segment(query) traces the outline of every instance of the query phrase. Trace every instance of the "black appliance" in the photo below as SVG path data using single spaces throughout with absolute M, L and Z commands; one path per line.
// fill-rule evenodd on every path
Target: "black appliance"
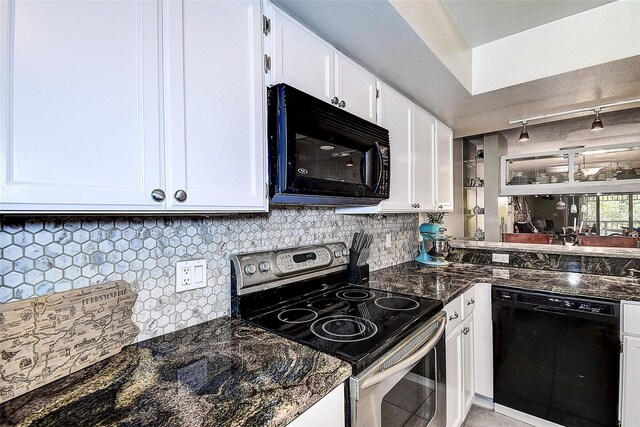
M 389 136 L 388 130 L 311 96 L 285 84 L 279 84 L 268 89 L 268 123 L 270 195 L 272 204 L 317 205 L 373 205 L 389 197 L 390 161 Z
M 565 296 L 552 293 L 527 291 L 495 286 L 492 291 L 493 344 L 494 350 L 494 400 L 498 413 L 501 405 L 548 421 L 567 426 L 616 426 L 618 421 L 618 405 L 620 358 L 620 332 L 619 303 L 607 300 Z
M 238 255 L 232 256 L 232 315 L 280 335 L 336 357 L 351 364 L 354 375 L 350 378 L 347 400 L 347 424 L 356 427 L 386 427 L 396 425 L 401 417 L 406 417 L 402 423 L 434 427 L 444 426 L 446 422 L 445 329 L 446 319 L 441 301 L 383 291 L 347 283 L 347 269 L 349 252 L 343 242 L 324 245 Z

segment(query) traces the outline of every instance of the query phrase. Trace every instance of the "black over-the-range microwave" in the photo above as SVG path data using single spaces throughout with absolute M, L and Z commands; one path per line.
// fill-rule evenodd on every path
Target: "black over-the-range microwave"
M 279 84 L 268 88 L 268 129 L 270 197 L 272 204 L 319 205 L 329 206 L 344 205 L 373 205 L 389 197 L 390 161 L 389 132 L 385 129 L 285 84 Z

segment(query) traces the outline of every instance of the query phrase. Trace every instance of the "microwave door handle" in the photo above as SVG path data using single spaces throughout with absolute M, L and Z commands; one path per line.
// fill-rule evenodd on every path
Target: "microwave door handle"
M 381 149 L 379 144 L 377 141 L 373 141 L 376 147 L 379 165 L 378 172 L 378 177 L 376 185 L 374 189 L 372 189 L 375 195 L 378 191 L 382 179 L 383 173 L 383 161 Z
M 434 348 L 444 332 L 446 322 L 444 318 L 440 323 L 440 324 L 436 333 L 428 342 L 413 354 L 405 359 L 402 360 L 396 364 L 382 372 L 365 379 L 362 383 L 360 388 L 363 390 L 376 384 L 415 364 L 417 362 Z

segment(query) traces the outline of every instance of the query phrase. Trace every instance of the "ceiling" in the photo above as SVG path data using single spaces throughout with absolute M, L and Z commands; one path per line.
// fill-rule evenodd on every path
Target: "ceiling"
M 274 0 L 274 3 L 380 78 L 425 108 L 454 130 L 455 137 L 481 134 L 519 126 L 507 124 L 511 120 L 625 99 L 640 97 L 640 55 L 625 58 L 472 96 L 417 34 L 391 3 L 385 0 L 304 1 L 292 0 Z
M 475 47 L 569 16 L 612 2 L 614 0 L 586 0 L 574 1 L 540 0 L 441 0 L 445 6 L 471 46 Z

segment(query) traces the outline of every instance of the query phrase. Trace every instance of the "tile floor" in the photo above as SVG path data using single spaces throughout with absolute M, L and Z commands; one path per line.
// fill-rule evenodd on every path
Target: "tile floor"
M 461 427 L 530 427 L 530 424 L 524 423 L 493 411 L 476 405 L 473 405 L 469 412 L 465 421 Z

